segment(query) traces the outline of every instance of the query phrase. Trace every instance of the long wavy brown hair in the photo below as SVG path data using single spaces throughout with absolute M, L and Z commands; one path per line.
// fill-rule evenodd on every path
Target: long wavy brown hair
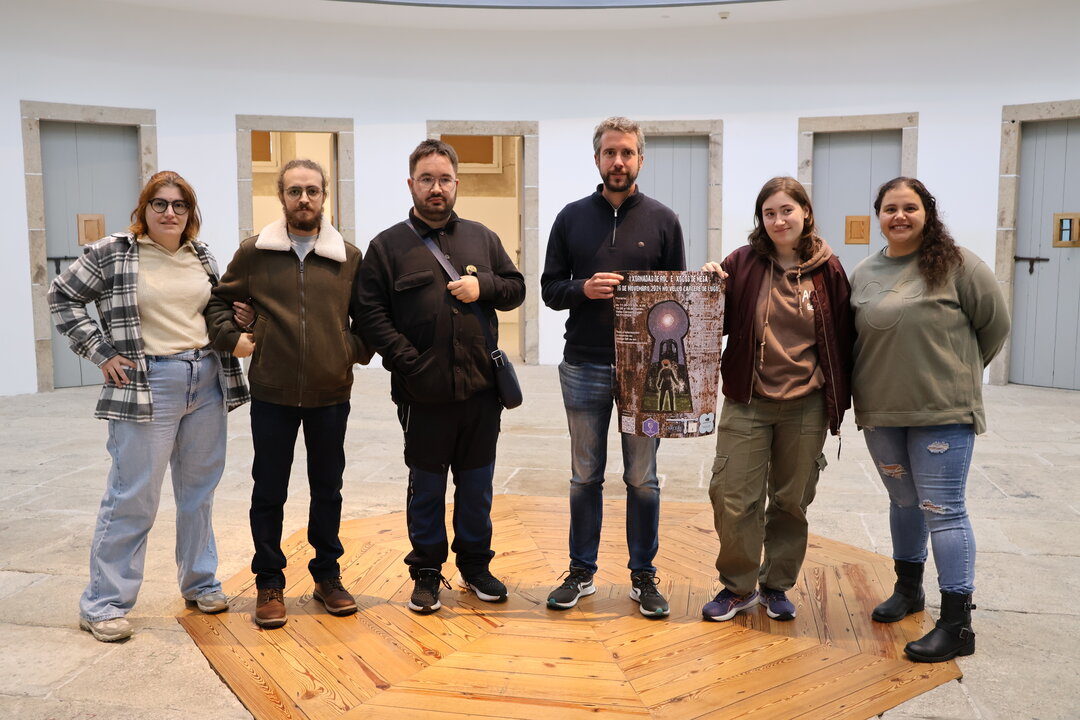
M 884 196 L 888 191 L 901 187 L 907 187 L 918 195 L 925 211 L 925 221 L 922 233 L 922 240 L 918 252 L 918 268 L 928 289 L 932 289 L 943 284 L 952 270 L 963 264 L 963 256 L 954 239 L 940 218 L 936 199 L 918 179 L 900 176 L 885 183 L 879 188 L 873 207 L 879 216 Z
M 808 194 L 802 184 L 792 177 L 775 177 L 765 183 L 757 197 L 755 205 L 755 227 L 748 237 L 749 243 L 760 256 L 769 257 L 775 255 L 775 246 L 764 225 L 762 205 L 770 197 L 779 192 L 784 192 L 794 200 L 806 211 L 807 215 L 796 251 L 801 262 L 810 259 L 821 240 L 817 235 L 812 206 Z
M 175 186 L 180 192 L 182 197 L 189 207 L 187 223 L 181 237 L 181 244 L 197 238 L 201 225 L 201 215 L 199 211 L 195 192 L 188 182 L 176 172 L 165 170 L 154 174 L 149 180 L 140 193 L 137 207 L 132 211 L 129 231 L 138 236 L 147 234 L 148 228 L 146 218 L 147 208 L 159 189 L 166 186 Z

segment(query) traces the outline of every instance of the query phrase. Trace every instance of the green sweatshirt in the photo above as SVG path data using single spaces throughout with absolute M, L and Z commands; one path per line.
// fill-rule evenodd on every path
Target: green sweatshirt
M 853 400 L 856 421 L 859 426 L 922 426 L 972 423 L 978 435 L 986 430 L 981 388 L 984 368 L 1001 349 L 1010 331 L 1010 321 L 1004 297 L 992 271 L 977 255 L 961 247 L 963 262 L 942 285 L 929 292 L 917 267 L 918 252 L 894 259 L 880 251 L 861 262 L 852 273 L 852 302 L 857 334 L 854 353 Z

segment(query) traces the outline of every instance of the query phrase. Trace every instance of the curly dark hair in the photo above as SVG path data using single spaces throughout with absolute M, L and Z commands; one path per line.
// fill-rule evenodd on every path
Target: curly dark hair
M 748 237 L 748 242 L 760 256 L 769 257 L 775 255 L 775 246 L 765 227 L 763 217 L 763 204 L 770 196 L 783 191 L 799 204 L 807 213 L 800 239 L 796 249 L 799 259 L 804 262 L 810 258 L 821 241 L 816 231 L 812 206 L 808 194 L 802 184 L 792 177 L 774 177 L 765 183 L 758 195 L 755 204 L 755 227 Z
M 936 199 L 918 179 L 900 176 L 885 183 L 879 188 L 873 207 L 879 216 L 884 196 L 888 191 L 901 187 L 908 187 L 920 197 L 925 213 L 925 221 L 922 233 L 922 241 L 919 249 L 918 267 L 928 289 L 932 289 L 943 284 L 951 271 L 963 264 L 963 257 L 958 246 L 939 216 Z

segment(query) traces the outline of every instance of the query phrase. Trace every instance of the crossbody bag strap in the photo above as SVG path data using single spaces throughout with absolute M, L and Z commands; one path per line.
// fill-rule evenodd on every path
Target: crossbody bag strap
M 449 262 L 446 256 L 430 237 L 425 236 L 420 233 L 410 219 L 403 221 L 425 245 L 434 256 L 451 280 L 456 281 L 460 279 L 460 275 Z M 498 347 L 491 332 L 489 319 L 479 307 L 477 302 L 471 303 L 462 303 L 477 315 L 484 333 L 486 345 L 492 360 L 501 365 L 503 353 Z

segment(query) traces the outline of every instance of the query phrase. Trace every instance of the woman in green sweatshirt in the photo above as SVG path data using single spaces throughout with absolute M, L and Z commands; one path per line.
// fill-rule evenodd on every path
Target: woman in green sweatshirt
M 992 270 L 973 253 L 957 245 L 939 217 L 935 199 L 919 180 L 899 176 L 880 187 L 874 206 L 887 247 L 858 264 L 851 277 L 857 339 L 852 387 L 856 422 L 863 430 L 868 449 L 890 497 L 890 524 L 897 579 L 893 595 L 875 609 L 871 617 L 878 622 L 895 622 L 925 607 L 922 579 L 928 538 L 933 548 L 942 600 L 940 618 L 932 632 L 904 647 L 911 660 L 934 663 L 975 652 L 970 616 L 974 586 L 975 541 L 965 504 L 965 489 L 975 436 L 986 430 L 981 391 L 983 369 L 1003 346 L 1011 327 L 1005 300 Z

